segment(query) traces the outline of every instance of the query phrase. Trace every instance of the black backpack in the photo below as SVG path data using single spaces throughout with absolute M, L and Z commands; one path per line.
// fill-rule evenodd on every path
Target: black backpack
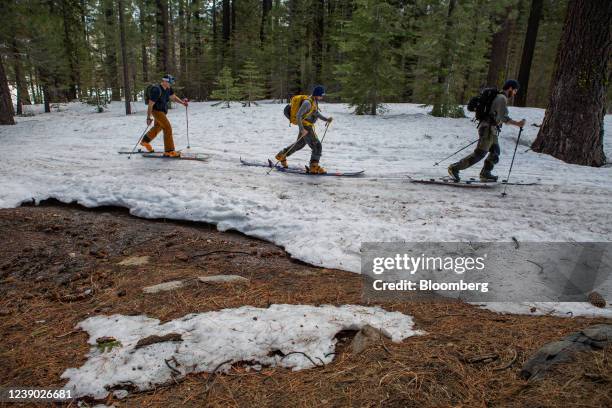
M 148 105 L 151 98 L 151 91 L 153 87 L 159 87 L 159 85 L 155 84 L 148 84 L 144 91 L 144 101 L 145 105 Z
M 481 91 L 480 95 L 474 97 L 469 100 L 467 107 L 468 111 L 475 112 L 475 119 L 480 122 L 485 121 L 495 121 L 495 119 L 492 115 L 490 111 L 492 103 L 496 96 L 502 93 L 498 89 L 494 88 L 486 88 Z

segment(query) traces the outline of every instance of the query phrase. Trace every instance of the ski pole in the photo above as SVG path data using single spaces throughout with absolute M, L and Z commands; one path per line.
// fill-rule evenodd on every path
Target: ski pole
M 518 135 L 513 155 L 507 178 L 506 177 L 506 182 L 504 187 L 504 191 L 502 193 L 502 197 L 506 197 L 506 190 L 509 180 L 509 179 L 513 166 L 517 149 L 519 144 L 520 139 L 523 129 L 523 127 L 521 127 Z
M 128 159 L 131 159 L 131 156 L 135 151 L 138 145 L 141 141 L 145 135 L 150 125 L 148 123 L 147 125 L 141 136 L 139 138 L 137 142 L 134 146 L 132 150 L 128 156 Z
M 436 166 L 440 164 L 442 162 L 446 160 L 464 150 L 472 145 L 477 142 L 478 142 L 479 139 L 477 139 L 460 149 L 448 156 L 440 160 L 433 165 Z
M 188 106 L 186 106 L 186 131 L 187 141 L 188 143 L 187 148 L 190 149 L 189 133 L 189 129 L 188 112 Z M 188 99 L 187 98 L 183 99 L 187 102 L 188 102 Z
M 323 137 L 321 139 L 321 143 L 323 143 L 323 141 L 326 135 L 328 129 L 331 123 L 329 122 L 327 122 L 325 126 L 325 129 Z
M 306 134 L 300 135 L 300 137 L 286 150 L 291 150 L 298 142 L 308 134 L 308 131 Z M 273 166 L 266 172 L 266 175 L 269 175 L 272 170 L 277 166 L 280 161 L 278 159 Z

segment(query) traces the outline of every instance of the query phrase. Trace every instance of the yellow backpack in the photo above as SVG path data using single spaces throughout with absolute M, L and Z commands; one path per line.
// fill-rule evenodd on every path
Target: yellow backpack
M 307 99 L 311 104 L 311 108 L 308 113 L 303 116 L 307 117 L 311 115 L 316 109 L 316 104 L 313 99 L 306 95 L 295 95 L 290 99 L 290 104 L 285 107 L 285 116 L 287 116 L 291 124 L 298 125 L 297 114 L 303 102 Z

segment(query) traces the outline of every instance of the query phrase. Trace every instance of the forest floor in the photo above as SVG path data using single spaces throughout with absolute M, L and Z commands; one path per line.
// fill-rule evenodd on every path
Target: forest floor
M 77 206 L 46 202 L 41 205 L 0 210 L 0 386 L 62 387 L 66 381 L 59 378 L 66 369 L 84 364 L 89 348 L 86 332 L 74 329 L 76 324 L 90 316 L 115 314 L 146 315 L 165 322 L 188 314 L 250 305 L 264 308 L 272 304 L 362 304 L 360 275 L 344 271 L 314 267 L 295 260 L 275 245 L 233 232 L 220 232 L 209 224 L 145 219 L 130 216 L 126 210 L 110 207 L 88 210 Z M 386 339 L 358 354 L 351 354 L 347 346 L 353 333 L 341 333 L 333 363 L 299 372 L 276 367 L 254 372 L 236 363 L 227 374 L 193 374 L 174 384 L 119 400 L 110 396 L 106 404 L 118 407 L 233 406 L 290 406 L 294 407 L 337 406 L 435 407 L 448 406 L 582 406 L 612 406 L 610 350 L 578 355 L 574 361 L 559 366 L 541 380 L 525 381 L 517 377 L 524 361 L 544 344 L 590 325 L 611 320 L 497 314 L 465 303 L 440 301 L 379 304 L 383 308 L 414 316 L 415 328 L 427 332 L 396 344 Z M 215 274 L 237 274 L 251 279 L 247 286 L 191 284 L 176 290 L 155 294 L 143 294 L 143 287 L 167 281 Z M 132 256 L 150 256 L 148 263 L 125 267 L 118 263 Z M 470 358 L 493 353 L 493 361 L 469 363 Z

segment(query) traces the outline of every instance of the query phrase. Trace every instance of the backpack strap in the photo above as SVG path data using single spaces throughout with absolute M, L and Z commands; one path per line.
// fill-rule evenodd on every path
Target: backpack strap
M 316 103 L 313 98 L 309 97 L 306 100 L 310 101 L 311 107 L 310 109 L 305 116 L 308 117 L 309 117 L 317 110 L 317 106 Z M 312 127 L 313 125 L 314 124 L 306 120 L 303 120 L 302 123 L 308 126 Z

